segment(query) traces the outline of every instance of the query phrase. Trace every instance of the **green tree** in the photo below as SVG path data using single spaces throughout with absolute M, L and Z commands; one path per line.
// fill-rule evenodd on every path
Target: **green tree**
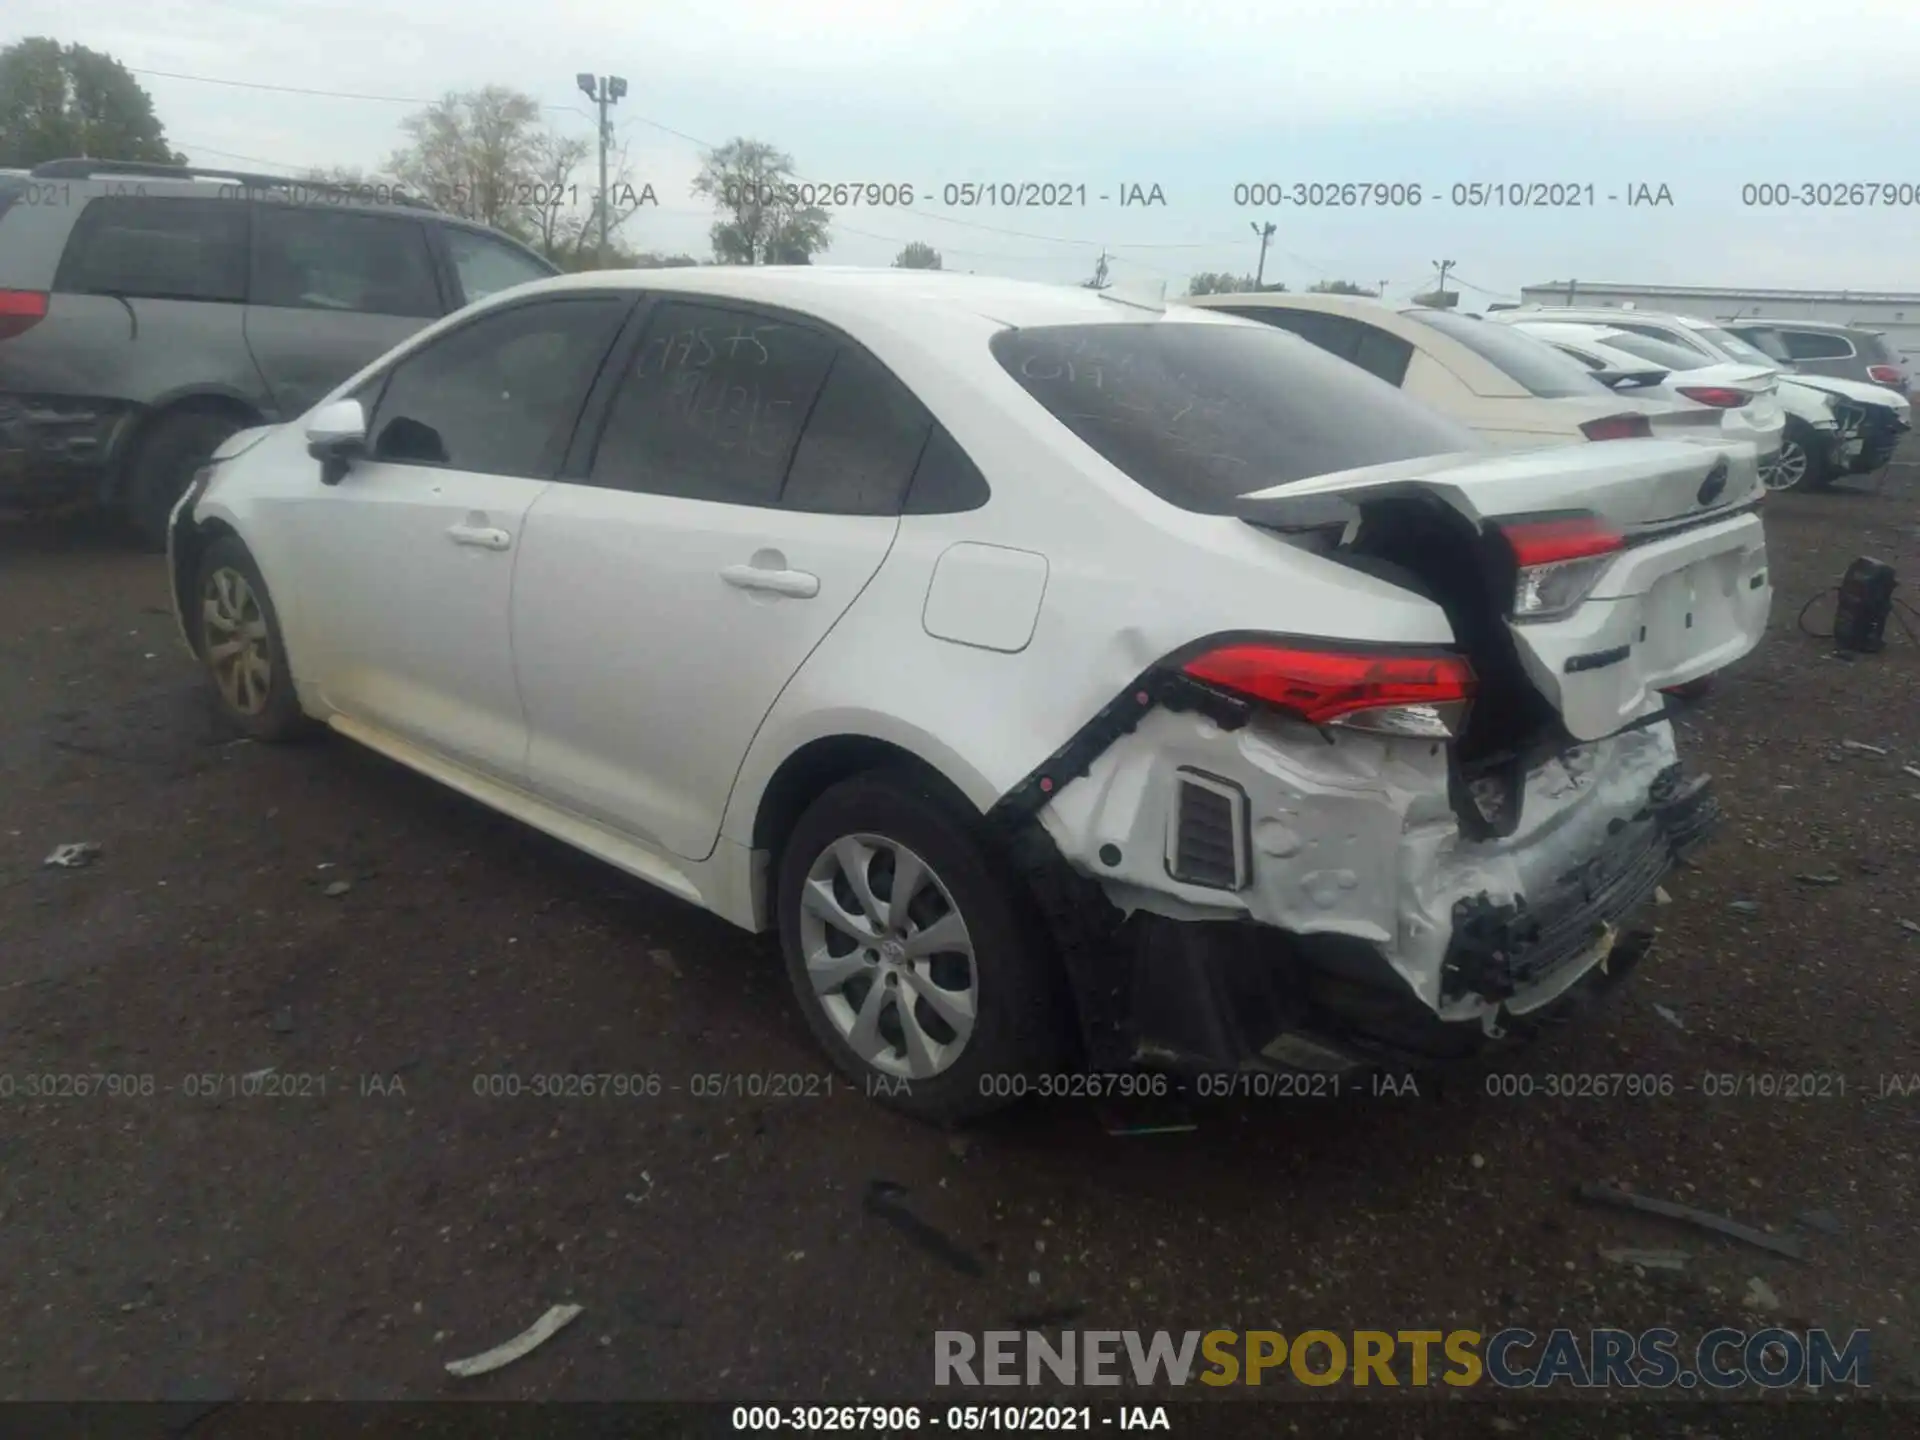
M 1201 272 L 1191 276 L 1187 293 L 1191 296 L 1215 294 L 1262 293 L 1283 293 L 1287 287 L 1281 283 L 1257 283 L 1253 275 L 1238 275 L 1227 272 Z
M 79 157 L 170 164 L 185 164 L 185 157 L 170 148 L 149 96 L 122 64 L 106 54 L 76 44 L 63 46 L 49 37 L 31 37 L 0 49 L 0 167 L 28 168 L 48 160 Z
M 940 252 L 924 242 L 914 241 L 906 245 L 898 254 L 892 265 L 896 268 L 943 270 L 943 262 Z
M 1345 280 L 1318 281 L 1307 289 L 1309 293 L 1356 296 L 1374 298 L 1378 297 L 1379 292 Z
M 792 157 L 764 142 L 739 137 L 709 152 L 691 187 L 694 195 L 712 202 L 719 215 L 710 232 L 715 261 L 726 265 L 811 264 L 813 256 L 830 248 L 830 217 L 822 207 L 798 204 L 789 187 L 795 183 Z

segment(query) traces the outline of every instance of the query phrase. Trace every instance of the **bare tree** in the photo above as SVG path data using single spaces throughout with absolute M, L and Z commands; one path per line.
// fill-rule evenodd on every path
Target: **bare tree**
M 393 157 L 388 168 L 407 186 L 444 211 L 487 224 L 524 240 L 537 235 L 539 207 L 533 203 L 542 153 L 539 104 L 531 97 L 503 86 L 489 86 L 477 91 L 452 94 L 402 123 L 410 143 Z

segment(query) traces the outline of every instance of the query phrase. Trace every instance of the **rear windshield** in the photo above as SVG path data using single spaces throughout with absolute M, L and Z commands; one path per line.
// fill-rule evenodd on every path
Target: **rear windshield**
M 1534 396 L 1542 398 L 1581 398 L 1611 393 L 1579 363 L 1542 340 L 1507 325 L 1437 310 L 1409 310 L 1400 313 L 1464 344 Z
M 1697 353 L 1657 339 L 1629 332 L 1620 332 L 1606 337 L 1603 343 L 1609 347 L 1662 366 L 1672 371 L 1684 371 L 1701 368 L 1704 357 Z
M 1001 331 L 990 344 L 997 361 L 1051 415 L 1118 469 L 1162 499 L 1192 512 L 1227 513 L 1237 495 L 1350 468 L 1484 448 L 1472 432 L 1414 402 L 1393 387 L 1288 332 L 1264 325 L 1159 321 L 1039 327 Z

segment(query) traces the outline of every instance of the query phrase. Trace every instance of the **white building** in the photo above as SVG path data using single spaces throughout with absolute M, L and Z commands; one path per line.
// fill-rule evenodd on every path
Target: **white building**
M 1726 320 L 1748 317 L 1813 320 L 1856 325 L 1882 332 L 1911 362 L 1920 361 L 1920 293 L 1743 289 L 1650 285 L 1641 286 L 1573 281 L 1556 281 L 1522 288 L 1522 302 L 1541 305 L 1624 306 Z

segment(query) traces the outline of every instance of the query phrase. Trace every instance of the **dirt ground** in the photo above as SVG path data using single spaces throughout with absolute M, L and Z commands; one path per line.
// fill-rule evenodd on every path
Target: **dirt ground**
M 1087 1102 L 1039 1103 L 958 1136 L 919 1127 L 848 1090 L 772 1100 L 722 1076 L 824 1076 L 768 942 L 748 937 L 336 739 L 297 749 L 238 743 L 217 726 L 170 625 L 162 564 L 71 523 L 0 525 L 0 1080 L 0 1321 L 0 1399 L 345 1398 L 872 1400 L 927 1397 L 937 1328 L 1230 1329 L 1755 1325 L 1751 1281 L 1764 1282 L 1780 1324 L 1871 1329 L 1876 1390 L 1920 1392 L 1920 1208 L 1913 1204 L 1919 1131 L 1920 648 L 1895 632 L 1884 655 L 1847 663 L 1796 629 L 1796 611 L 1863 552 L 1920 576 L 1920 468 L 1909 460 L 1882 487 L 1773 499 L 1766 508 L 1777 602 L 1770 638 L 1684 726 L 1685 751 L 1716 776 L 1729 821 L 1720 840 L 1671 881 L 1656 955 L 1609 1007 L 1526 1057 L 1532 1096 L 1452 1093 L 1196 1106 L 1192 1133 L 1113 1137 Z M 1803 1236 L 1806 1262 L 1572 1197 L 1577 1181 L 1608 1182 Z M 585 1307 L 575 1325 L 526 1360 L 478 1381 L 454 1381 L 443 1364 L 503 1341 L 560 1301 Z M 1543 1077 L 1591 1072 L 1673 1076 L 1669 1098 L 1546 1099 Z M 533 1076 L 654 1076 L 658 1093 L 535 1099 Z M 1818 1098 L 1708 1094 L 1715 1076 L 1828 1075 Z M 869 1209 L 875 1180 L 961 1253 L 946 1253 Z M 122 1094 L 30 1096 L 29 1076 L 126 1076 Z M 1598 1253 L 1622 1245 L 1688 1250 L 1686 1270 L 1637 1272 Z M 102 847 L 90 867 L 46 868 L 48 851 L 71 840 Z M 266 1066 L 299 1094 L 255 1094 Z

